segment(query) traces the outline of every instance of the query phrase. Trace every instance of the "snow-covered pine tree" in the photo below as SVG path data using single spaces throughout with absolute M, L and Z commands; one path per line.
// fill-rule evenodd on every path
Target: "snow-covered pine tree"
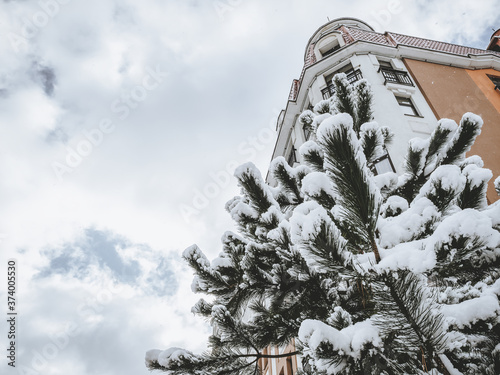
M 209 302 L 201 299 L 192 311 L 209 320 L 213 328 L 207 352 L 198 356 L 184 349 L 152 350 L 146 354 L 146 367 L 172 374 L 259 374 L 258 359 L 273 357 L 262 350 L 270 345 L 285 345 L 297 337 L 297 351 L 280 356 L 301 354 L 304 374 L 500 374 L 500 202 L 487 206 L 486 185 L 492 176 L 478 156 L 464 157 L 481 129 L 482 121 L 477 115 L 465 114 L 459 126 L 451 120 L 441 120 L 429 139 L 413 139 L 409 145 L 404 174 L 399 177 L 392 173 L 375 176 L 371 169 L 391 137 L 390 131 L 371 121 L 371 91 L 366 81 L 350 86 L 344 74 L 334 77 L 337 96 L 317 104 L 314 111 L 305 111 L 300 118 L 316 135 L 299 149 L 304 165 L 290 167 L 282 157 L 273 161 L 270 170 L 277 184 L 270 187 L 252 164 L 244 164 L 235 172 L 242 194 L 228 202 L 226 209 L 238 225 L 239 234 L 227 232 L 222 239 L 222 253 L 211 263 L 195 245 L 182 254 L 195 272 L 193 290 L 211 296 Z M 500 191 L 500 178 L 494 183 Z

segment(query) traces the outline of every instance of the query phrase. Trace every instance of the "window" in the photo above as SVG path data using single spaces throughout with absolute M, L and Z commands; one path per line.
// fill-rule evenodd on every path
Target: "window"
M 321 90 L 323 99 L 327 99 L 335 94 L 335 88 L 332 82 L 334 75 L 341 73 L 345 73 L 349 82 L 351 84 L 363 78 L 361 71 L 357 69 L 355 71 L 351 64 L 349 64 L 336 71 L 325 76 L 325 80 L 327 84 L 327 87 Z
M 390 61 L 378 60 L 380 67 L 380 68 L 391 69 L 393 70 L 393 67 Z
M 495 76 L 493 75 L 487 74 L 488 78 L 492 81 L 495 86 L 495 90 L 496 90 L 500 91 L 500 78 L 499 76 Z
M 410 116 L 421 117 L 418 112 L 411 99 L 406 97 L 396 96 L 397 101 L 404 114 Z
M 379 72 L 381 72 L 384 78 L 384 84 L 390 83 L 394 83 L 403 85 L 414 86 L 412 80 L 407 72 L 394 69 L 391 62 L 387 61 L 379 60 Z
M 376 175 L 377 175 L 389 172 L 395 172 L 395 169 L 391 159 L 388 153 L 387 153 L 382 156 L 374 161 L 371 167 L 372 172 Z
M 303 128 L 303 130 L 305 141 L 307 141 L 309 140 L 312 133 L 311 128 L 310 126 L 304 125 Z
M 338 44 L 334 46 L 329 48 L 329 49 L 322 51 L 321 49 L 320 51 L 323 58 L 328 56 L 332 54 L 339 49 L 340 49 L 340 44 L 339 46 Z
M 316 42 L 314 47 L 315 55 L 318 60 L 323 59 L 333 54 L 342 47 L 343 43 L 343 39 L 341 35 L 340 31 L 332 31 L 334 32 L 329 32 L 323 35 L 320 40 Z
M 295 147 L 292 146 L 290 154 L 287 159 L 288 164 L 293 167 L 293 166 L 297 161 L 296 155 L 296 151 Z

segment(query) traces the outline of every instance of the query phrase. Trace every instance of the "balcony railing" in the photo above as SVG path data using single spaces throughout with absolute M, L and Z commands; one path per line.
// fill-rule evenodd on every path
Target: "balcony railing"
M 349 70 L 345 72 L 347 79 L 351 84 L 363 78 L 361 71 L 357 69 L 356 70 L 352 69 Z M 334 95 L 335 93 L 335 88 L 334 84 L 330 82 L 327 87 L 321 90 L 322 95 L 323 99 L 327 99 Z
M 414 86 L 412 81 L 408 73 L 407 72 L 395 70 L 390 68 L 382 67 L 381 67 L 379 71 L 380 72 L 381 72 L 385 80 L 384 84 L 391 83 L 399 84 L 403 85 Z

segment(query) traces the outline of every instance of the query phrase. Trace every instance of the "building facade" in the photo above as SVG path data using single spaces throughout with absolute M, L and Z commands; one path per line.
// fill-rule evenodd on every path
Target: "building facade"
M 292 164 L 301 161 L 297 149 L 311 136 L 302 127 L 298 118 L 304 110 L 313 108 L 315 104 L 333 95 L 332 77 L 337 73 L 344 72 L 352 83 L 364 77 L 371 85 L 374 96 L 374 120 L 384 126 L 389 126 L 394 133 L 394 142 L 389 147 L 387 156 L 376 165 L 377 173 L 392 171 L 401 173 L 408 142 L 412 137 L 429 137 L 440 118 L 450 118 L 458 122 L 464 113 L 472 112 L 481 116 L 484 121 L 482 132 L 469 154 L 481 155 L 486 167 L 492 170 L 495 177 L 500 175 L 500 30 L 493 34 L 488 49 L 483 50 L 389 32 L 379 33 L 363 21 L 351 18 L 341 18 L 329 22 L 321 27 L 312 35 L 305 49 L 303 69 L 298 79 L 293 80 L 286 108 L 280 114 L 277 124 L 278 138 L 272 157 L 283 156 Z M 491 181 L 488 187 L 488 198 L 490 202 L 496 201 L 498 197 Z
M 500 175 L 500 29 L 492 35 L 490 43 L 485 50 L 436 41 L 389 32 L 379 33 L 366 23 L 355 18 L 341 18 L 329 22 L 318 29 L 309 40 L 304 53 L 304 66 L 299 78 L 293 81 L 286 107 L 280 114 L 277 123 L 278 138 L 272 157 L 284 156 L 291 165 L 301 162 L 298 148 L 309 139 L 310 135 L 307 129 L 303 129 L 298 117 L 304 110 L 313 108 L 315 104 L 333 95 L 332 77 L 337 73 L 344 72 L 351 83 L 363 78 L 371 84 L 374 100 L 374 120 L 384 126 L 389 126 L 394 134 L 394 140 L 388 148 L 388 153 L 375 164 L 376 174 L 391 171 L 402 173 L 402 165 L 406 154 L 408 141 L 416 137 L 427 138 L 435 128 L 440 118 L 451 118 L 458 123 L 465 112 L 472 112 L 481 116 L 484 121 L 482 130 L 469 154 L 481 156 L 486 168 L 492 169 L 494 178 Z M 261 359 L 261 368 L 266 375 L 291 375 L 296 373 L 299 364 L 296 357 L 285 357 L 277 359 Z M 293 350 L 293 343 L 287 348 L 270 347 L 265 350 L 270 354 L 282 354 Z M 499 199 L 490 180 L 487 196 L 490 203 Z

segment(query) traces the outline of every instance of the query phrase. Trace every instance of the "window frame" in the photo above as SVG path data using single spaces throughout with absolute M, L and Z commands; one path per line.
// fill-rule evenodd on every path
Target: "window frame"
M 390 171 L 379 173 L 379 172 L 376 167 L 378 163 L 385 161 L 386 159 L 389 163 L 393 173 L 397 172 L 396 171 L 396 170 L 393 163 L 388 151 L 384 148 L 385 154 L 381 156 L 374 161 L 373 162 L 370 167 L 370 169 L 375 176 L 381 174 L 387 173 L 392 171 Z
M 413 82 L 408 72 L 403 70 L 395 69 L 392 63 L 392 61 L 382 60 L 377 59 L 379 66 L 378 73 L 381 73 L 384 78 L 384 85 L 387 85 L 389 83 L 393 84 L 397 84 L 409 86 L 414 86 Z
M 403 113 L 405 116 L 416 117 L 422 118 L 423 117 L 418 110 L 413 101 L 411 97 L 408 97 L 399 95 L 395 95 L 396 100 L 400 108 L 410 108 L 413 114 L 407 113 L 404 110 Z
M 492 75 L 490 74 L 486 74 L 487 76 L 490 80 L 495 86 L 495 90 L 498 90 L 500 93 L 500 76 Z
M 343 67 L 331 73 L 323 76 L 327 84 L 325 88 L 321 89 L 321 93 L 324 100 L 328 99 L 335 94 L 335 88 L 331 81 L 336 74 L 341 73 L 345 73 L 349 82 L 352 84 L 358 81 L 364 77 L 359 69 L 355 69 L 350 63 Z
M 298 163 L 297 155 L 296 154 L 296 150 L 294 146 L 292 144 L 290 153 L 288 156 L 286 160 L 289 165 L 289 166 L 293 167 L 295 163 Z
M 305 141 L 308 141 L 310 139 L 313 132 L 310 126 L 304 124 L 302 128 Z

